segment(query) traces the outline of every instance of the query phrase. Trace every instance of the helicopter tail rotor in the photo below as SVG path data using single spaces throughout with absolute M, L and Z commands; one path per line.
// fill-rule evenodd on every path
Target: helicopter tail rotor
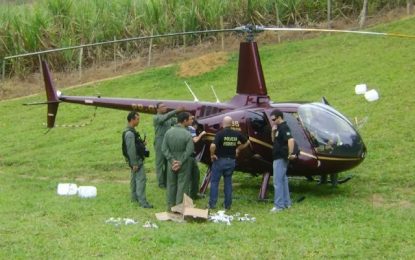
M 54 86 L 47 63 L 43 59 L 42 64 L 42 69 L 46 92 L 47 100 L 46 104 L 48 105 L 47 112 L 47 127 L 49 128 L 53 128 L 54 126 L 57 113 L 59 104 L 60 102 L 58 96 L 58 94 Z

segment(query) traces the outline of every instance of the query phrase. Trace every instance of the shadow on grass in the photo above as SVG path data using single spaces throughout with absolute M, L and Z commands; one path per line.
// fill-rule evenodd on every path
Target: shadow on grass
M 354 183 L 340 184 L 334 187 L 330 184 L 325 184 L 319 185 L 317 181 L 307 181 L 306 178 L 289 178 L 289 186 L 292 202 L 300 202 L 307 198 L 323 198 L 328 199 L 336 197 L 346 197 L 351 196 L 352 190 L 350 186 Z M 237 200 L 245 200 L 251 202 L 258 202 L 271 203 L 273 202 L 274 190 L 273 185 L 271 180 L 268 186 L 266 200 L 259 200 L 258 197 L 262 179 L 262 175 L 254 176 L 248 174 L 236 173 L 233 177 L 233 198 Z

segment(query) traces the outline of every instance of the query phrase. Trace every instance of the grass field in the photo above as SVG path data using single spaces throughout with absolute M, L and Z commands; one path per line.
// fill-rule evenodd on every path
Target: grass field
M 367 121 L 360 130 L 368 149 L 368 156 L 361 166 L 341 175 L 353 175 L 353 180 L 336 188 L 321 186 L 298 179 L 289 181 L 293 199 L 303 195 L 307 198 L 289 210 L 278 214 L 270 214 L 271 202 L 256 202 L 260 178 L 240 173 L 234 174 L 234 204 L 230 213 L 250 214 L 257 218 L 255 223 L 235 222 L 231 225 L 191 222 L 183 224 L 156 221 L 154 213 L 165 210 L 165 193 L 156 187 L 153 156 L 146 162 L 148 199 L 155 205 L 155 209 L 143 210 L 129 202 L 129 172 L 123 161 L 120 146 L 121 132 L 125 125 L 126 112 L 99 108 L 92 124 L 81 128 L 56 128 L 45 134 L 46 107 L 25 107 L 21 103 L 45 100 L 44 95 L 0 102 L 0 259 L 7 259 L 63 259 L 103 257 L 109 259 L 150 258 L 278 258 L 300 259 L 304 258 L 413 259 L 415 255 L 415 199 L 413 170 L 415 163 L 411 155 L 414 150 L 414 95 L 415 41 L 409 39 L 344 35 L 327 35 L 314 39 L 277 45 L 259 45 L 269 94 L 274 101 L 301 100 L 318 101 L 324 95 L 332 105 L 353 120 L 367 117 Z M 144 71 L 135 75 L 82 88 L 64 90 L 66 94 L 192 100 L 182 81 L 189 81 L 200 100 L 214 101 L 209 85 L 214 85 L 221 100 L 228 100 L 235 94 L 237 53 L 229 53 L 229 63 L 204 75 L 188 78 L 177 78 L 178 65 Z M 87 123 L 94 112 L 93 108 L 62 103 L 56 124 Z M 98 196 L 93 199 L 56 196 L 57 183 L 71 182 L 81 185 L 97 186 Z M 377 31 L 409 33 L 415 32 L 415 18 L 376 27 Z M 354 86 L 359 83 L 366 83 L 380 92 L 380 101 L 373 103 L 366 102 L 363 97 L 354 94 Z M 140 224 L 116 227 L 104 222 L 111 217 L 133 218 Z M 152 117 L 145 115 L 139 128 L 153 140 Z M 159 229 L 146 229 L 141 226 L 148 220 L 158 224 Z M 207 199 L 196 202 L 205 207 Z

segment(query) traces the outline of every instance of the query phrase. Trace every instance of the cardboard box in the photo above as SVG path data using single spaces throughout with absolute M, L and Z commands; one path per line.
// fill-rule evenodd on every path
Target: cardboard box
M 184 221 L 185 217 L 187 219 L 194 219 L 207 220 L 208 218 L 208 209 L 202 209 L 196 208 L 194 204 L 193 205 L 193 200 L 185 194 L 184 193 L 183 201 L 182 203 L 172 207 L 171 210 L 173 212 L 166 212 L 156 213 L 156 217 L 157 219 L 162 221 L 171 220 L 176 222 L 180 222 Z

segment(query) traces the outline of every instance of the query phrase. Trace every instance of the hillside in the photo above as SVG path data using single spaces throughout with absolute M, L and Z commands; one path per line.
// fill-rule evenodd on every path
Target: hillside
M 230 226 L 208 222 L 179 224 L 168 222 L 157 222 L 159 229 L 147 229 L 141 226 L 148 220 L 156 222 L 154 213 L 165 210 L 165 194 L 156 187 L 153 156 L 146 162 L 147 194 L 155 209 L 144 211 L 129 203 L 129 174 L 121 156 L 120 138 L 125 122 L 126 112 L 108 109 L 98 109 L 92 123 L 86 127 L 74 128 L 57 127 L 48 132 L 42 124 L 46 117 L 45 106 L 27 107 L 21 103 L 45 100 L 44 94 L 0 102 L 0 224 L 0 258 L 137 258 L 288 258 L 394 258 L 411 259 L 415 257 L 415 218 L 415 183 L 412 171 L 415 167 L 413 156 L 415 135 L 411 127 L 414 121 L 414 93 L 415 43 L 412 39 L 331 34 L 301 41 L 287 42 L 278 45 L 258 43 L 269 94 L 273 101 L 303 100 L 319 101 L 324 95 L 334 107 L 353 120 L 366 121 L 360 131 L 368 149 L 368 156 L 360 166 L 341 176 L 352 175 L 352 180 L 336 188 L 321 186 L 298 179 L 290 179 L 290 187 L 293 199 L 306 195 L 306 200 L 281 214 L 270 214 L 271 203 L 258 203 L 256 199 L 261 178 L 239 173 L 234 174 L 234 205 L 231 213 L 250 214 L 257 218 L 255 223 L 235 222 Z M 179 76 L 180 64 L 148 69 L 135 74 L 78 88 L 66 89 L 64 93 L 72 95 L 96 95 L 116 97 L 135 97 L 153 99 L 174 99 L 193 100 L 182 81 L 189 81 L 200 100 L 215 101 L 209 85 L 214 85 L 221 101 L 228 100 L 235 94 L 237 62 L 237 52 L 225 53 L 226 59 L 212 70 L 195 76 Z M 95 112 L 93 108 L 61 103 L 56 124 L 65 124 L 89 122 Z M 90 200 L 56 196 L 57 183 L 73 182 L 79 185 L 95 185 L 98 190 L 98 197 Z M 415 18 L 408 18 L 369 29 L 375 31 L 412 34 L 415 30 Z M 374 103 L 367 103 L 363 97 L 354 94 L 354 85 L 364 83 L 380 92 L 380 100 Z M 139 225 L 115 227 L 104 222 L 111 217 L 129 217 L 138 220 Z M 152 141 L 153 131 L 151 116 L 143 115 L 140 128 Z M 197 202 L 200 207 L 206 206 L 207 198 Z

